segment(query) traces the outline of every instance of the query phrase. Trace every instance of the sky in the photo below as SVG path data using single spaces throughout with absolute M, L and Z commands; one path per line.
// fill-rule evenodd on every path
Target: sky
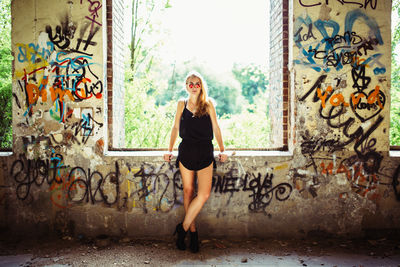
M 269 1 L 259 0 L 169 0 L 172 7 L 157 15 L 162 27 L 169 32 L 169 37 L 162 47 L 162 56 L 165 61 L 174 62 L 181 62 L 195 58 L 218 71 L 229 71 L 234 62 L 245 64 L 254 63 L 266 67 L 268 61 L 269 7 Z

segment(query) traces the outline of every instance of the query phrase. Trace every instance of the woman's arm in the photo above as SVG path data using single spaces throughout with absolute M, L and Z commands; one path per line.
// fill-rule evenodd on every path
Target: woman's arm
M 225 151 L 225 150 L 223 142 L 222 137 L 221 131 L 217 121 L 216 111 L 212 101 L 209 101 L 209 112 L 212 124 L 212 126 L 213 132 L 216 138 L 219 149 L 221 154 L 219 156 L 219 160 L 222 162 L 226 161 L 227 157 L 227 155 L 222 153 Z
M 164 160 L 169 162 L 172 158 L 172 151 L 179 132 L 180 121 L 181 117 L 184 107 L 184 102 L 183 100 L 179 100 L 178 103 L 174 121 L 171 131 L 170 141 L 169 145 L 168 150 L 169 153 L 164 154 Z

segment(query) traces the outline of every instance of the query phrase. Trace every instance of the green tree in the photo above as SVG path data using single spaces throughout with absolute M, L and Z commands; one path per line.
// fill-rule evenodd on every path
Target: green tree
M 154 87 L 152 80 L 140 79 L 136 79 L 132 82 L 126 83 L 127 90 L 126 93 L 127 104 L 125 106 L 125 121 L 126 147 L 133 148 L 159 148 L 161 147 L 168 148 L 169 136 L 176 108 L 176 102 L 171 101 L 164 106 L 156 107 L 154 96 L 147 94 L 148 88 Z
M 12 148 L 12 66 L 11 43 L 11 0 L 2 0 L 0 3 L 0 148 Z
M 232 71 L 236 79 L 240 82 L 241 86 L 242 95 L 248 100 L 250 104 L 254 104 L 254 98 L 257 94 L 265 92 L 268 84 L 268 81 L 264 71 L 263 71 L 261 67 L 254 64 L 252 64 L 245 66 L 241 66 L 235 63 Z
M 157 99 L 157 104 L 164 104 L 171 100 L 177 101 L 178 99 L 186 97 L 187 93 L 185 89 L 185 78 L 188 72 L 193 70 L 199 72 L 205 80 L 208 86 L 208 95 L 215 100 L 217 115 L 222 116 L 226 114 L 235 114 L 240 112 L 243 100 L 240 94 L 239 84 L 232 78 L 225 76 L 218 76 L 212 73 L 207 67 L 192 61 L 190 62 L 184 62 L 182 65 L 174 67 L 173 73 L 168 83 L 168 87 L 165 91 L 161 91 Z
M 240 93 L 239 83 L 238 85 L 233 79 L 229 79 L 229 77 L 218 77 L 213 74 L 206 74 L 205 78 L 208 84 L 209 92 L 209 96 L 213 98 L 216 102 L 216 111 L 219 116 L 222 116 L 226 114 L 236 114 L 241 112 L 242 108 L 244 102 Z
M 400 119 L 399 121 L 400 113 L 400 65 L 398 61 L 399 56 L 396 52 L 396 48 L 399 46 L 400 40 L 400 21 L 392 29 L 392 39 L 391 46 L 392 50 L 391 79 L 391 104 L 390 115 L 391 119 L 390 126 L 390 141 L 391 145 L 400 146 Z M 392 13 L 396 12 L 399 18 L 400 16 L 400 0 L 393 0 L 392 3 Z
M 166 9 L 171 7 L 170 0 L 163 1 L 149 0 L 132 0 L 132 17 L 131 24 L 132 28 L 131 32 L 130 57 L 130 65 L 132 77 L 129 76 L 130 80 L 139 75 L 148 73 L 152 67 L 155 57 L 154 51 L 162 44 L 162 38 L 160 38 L 160 23 L 156 19 L 158 12 L 162 12 Z
M 171 67 L 172 70 L 169 78 L 168 79 L 168 85 L 166 89 L 164 90 L 158 90 L 157 93 L 156 98 L 156 102 L 157 106 L 162 105 L 164 105 L 172 100 L 176 101 L 187 96 L 187 92 L 185 91 L 184 80 L 186 74 L 183 70 L 179 70 L 175 64 L 174 63 Z

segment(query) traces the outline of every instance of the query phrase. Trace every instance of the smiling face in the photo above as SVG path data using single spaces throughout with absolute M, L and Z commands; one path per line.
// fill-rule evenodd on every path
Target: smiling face
M 202 89 L 202 86 L 201 81 L 198 77 L 192 76 L 188 78 L 186 82 L 186 88 L 188 92 L 190 95 L 194 95 L 198 96 L 200 93 Z

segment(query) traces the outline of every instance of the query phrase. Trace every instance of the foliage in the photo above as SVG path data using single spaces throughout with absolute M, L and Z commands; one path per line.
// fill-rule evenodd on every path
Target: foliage
M 236 114 L 240 113 L 242 109 L 242 105 L 245 103 L 243 98 L 240 93 L 239 85 L 232 80 L 227 77 L 218 77 L 212 74 L 205 74 L 208 75 L 204 78 L 207 80 L 209 91 L 209 96 L 215 100 L 216 104 L 216 111 L 219 116 L 222 116 L 228 114 Z
M 157 97 L 157 105 L 163 105 L 171 100 L 177 101 L 178 99 L 187 97 L 184 80 L 189 71 L 194 70 L 200 73 L 206 81 L 208 88 L 208 96 L 214 99 L 217 105 L 216 108 L 217 113 L 221 116 L 227 114 L 235 114 L 240 112 L 243 99 L 240 94 L 239 84 L 233 79 L 226 75 L 218 77 L 202 65 L 194 63 L 187 62 L 178 67 L 174 66 L 174 71 L 168 82 L 168 88 L 164 91 L 160 91 Z
M 190 70 L 194 70 L 201 73 L 208 85 L 208 95 L 215 100 L 217 113 L 223 134 L 224 142 L 226 147 L 239 147 L 244 148 L 269 147 L 269 140 L 270 125 L 267 113 L 267 96 L 266 87 L 268 83 L 265 75 L 259 67 L 253 65 L 245 66 L 236 65 L 232 72 L 223 74 L 216 74 L 208 67 L 199 63 L 194 59 L 186 62 L 169 64 L 162 61 L 160 54 L 165 32 L 160 22 L 156 20 L 156 14 L 162 12 L 171 7 L 170 1 L 140 0 L 133 0 L 132 7 L 132 39 L 129 47 L 131 55 L 126 69 L 125 90 L 125 132 L 126 148 L 167 148 L 169 144 L 170 133 L 176 110 L 177 100 L 187 97 L 184 78 Z
M 399 55 L 396 54 L 396 49 L 399 45 L 400 41 L 400 21 L 394 27 L 392 33 L 392 57 L 391 76 L 392 74 L 391 83 L 391 104 L 390 115 L 391 119 L 390 124 L 390 145 L 400 146 L 400 120 L 398 119 L 400 115 L 400 72 Z M 392 3 L 392 12 L 397 12 L 400 18 L 400 0 L 393 0 Z
M 240 114 L 226 115 L 219 120 L 220 128 L 223 133 L 224 143 L 226 147 L 235 148 L 266 148 L 270 146 L 270 135 L 271 129 L 270 124 L 270 120 L 268 116 L 268 105 L 267 101 L 268 91 L 259 94 L 254 98 L 255 102 L 256 103 L 245 106 Z
M 0 148 L 12 148 L 12 66 L 11 43 L 11 0 L 6 1 L 2 0 L 0 3 L 0 70 Z
M 268 84 L 268 80 L 267 79 L 266 74 L 260 67 L 253 64 L 246 66 L 242 66 L 235 64 L 233 68 L 232 72 L 236 78 L 241 84 L 242 95 L 248 100 L 250 104 L 254 104 L 254 96 L 261 92 L 265 92 Z
M 125 111 L 125 121 L 126 147 L 133 148 L 149 148 L 168 147 L 169 136 L 175 113 L 176 108 L 176 104 L 172 101 L 163 106 L 156 107 L 155 100 L 152 95 L 147 94 L 148 88 L 152 88 L 154 85 L 152 79 L 138 78 L 131 82 L 125 82 L 126 91 L 125 100 L 126 100 Z
M 164 148 L 168 147 L 171 128 L 176 110 L 177 100 L 188 95 L 185 90 L 184 78 L 189 70 L 195 70 L 201 73 L 208 84 L 210 96 L 215 100 L 217 113 L 223 136 L 225 146 L 233 148 L 264 148 L 269 146 L 270 123 L 268 116 L 268 91 L 260 92 L 253 97 L 254 104 L 249 104 L 240 93 L 240 84 L 235 83 L 234 79 L 223 77 L 218 78 L 204 67 L 187 62 L 185 65 L 175 68 L 166 85 L 156 84 L 157 79 L 150 73 L 145 77 L 135 78 L 133 82 L 126 80 L 126 87 L 127 91 L 125 113 L 126 123 L 125 128 L 127 147 L 134 148 Z M 214 138 L 215 147 L 217 145 Z
M 132 0 L 132 19 L 131 24 L 132 28 L 131 32 L 130 57 L 130 67 L 131 71 L 130 73 L 132 76 L 128 78 L 131 80 L 138 75 L 149 72 L 153 64 L 156 57 L 154 53 L 162 44 L 162 35 L 160 31 L 160 26 L 161 22 L 156 20 L 157 14 L 164 11 L 166 9 L 171 7 L 170 0 L 163 1 L 149 0 Z

